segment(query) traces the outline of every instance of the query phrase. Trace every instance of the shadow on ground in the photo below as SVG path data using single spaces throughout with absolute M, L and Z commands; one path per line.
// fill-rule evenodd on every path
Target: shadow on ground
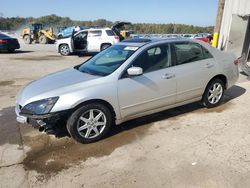
M 16 144 L 21 146 L 22 144 L 22 140 L 21 138 L 19 126 L 15 118 L 16 118 L 13 107 L 7 107 L 9 108 L 5 108 L 0 111 L 0 146 L 6 144 L 6 143 L 15 145 Z
M 16 50 L 13 52 L 4 51 L 0 52 L 0 54 L 14 54 L 27 53 L 31 53 L 35 51 L 30 51 L 20 50 Z
M 52 174 L 55 174 L 62 170 L 81 163 L 91 157 L 100 157 L 110 155 L 115 149 L 133 142 L 137 142 L 137 140 L 149 134 L 153 134 L 150 129 L 154 122 L 171 118 L 177 119 L 181 116 L 193 111 L 210 112 L 223 112 L 226 108 L 225 106 L 229 105 L 231 100 L 240 96 L 247 91 L 243 88 L 238 86 L 234 86 L 225 93 L 222 105 L 216 108 L 210 109 L 205 109 L 198 103 L 194 103 L 158 113 L 152 115 L 126 122 L 119 126 L 114 126 L 109 135 L 104 139 L 95 143 L 83 145 L 75 142 L 70 138 L 65 136 L 59 139 L 42 133 L 33 135 L 27 131 L 22 135 L 24 145 L 30 147 L 30 150 L 26 153 L 26 157 L 23 162 L 24 166 L 26 170 L 34 170 L 41 174 L 42 179 L 50 178 Z M 15 144 L 20 144 L 20 138 L 19 129 L 15 120 L 14 107 L 6 108 L 0 111 L 1 115 L 0 120 L 0 144 L 8 143 Z

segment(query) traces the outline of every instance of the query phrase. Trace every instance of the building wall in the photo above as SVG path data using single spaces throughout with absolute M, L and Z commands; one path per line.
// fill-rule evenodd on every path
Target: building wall
M 219 39 L 218 46 L 220 49 L 225 47 L 229 39 L 229 35 L 231 26 L 232 19 L 232 15 L 235 14 L 243 16 L 244 15 L 249 15 L 250 13 L 250 0 L 225 0 L 225 4 L 222 21 L 221 26 Z

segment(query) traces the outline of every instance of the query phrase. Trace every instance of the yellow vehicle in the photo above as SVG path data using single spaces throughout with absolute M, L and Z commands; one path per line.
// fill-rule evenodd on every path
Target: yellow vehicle
M 135 34 L 135 31 L 131 30 L 122 30 L 121 29 L 120 34 L 124 39 L 128 39 L 131 38 L 131 34 Z
M 24 42 L 27 44 L 31 44 L 34 40 L 37 43 L 43 44 L 54 43 L 55 41 L 55 37 L 53 32 L 53 28 L 45 29 L 44 30 L 44 25 L 39 23 L 30 24 L 28 28 L 24 28 L 21 35 L 24 40 Z
M 122 30 L 121 32 L 120 30 L 120 35 L 125 39 L 131 38 L 130 37 L 130 32 L 126 30 Z
M 123 29 L 125 25 L 131 25 L 131 23 L 129 22 L 116 22 L 111 28 L 115 33 L 118 37 L 119 35 L 120 41 L 121 41 L 125 39 L 131 38 L 130 37 L 130 32 L 126 30 L 122 30 L 122 27 Z

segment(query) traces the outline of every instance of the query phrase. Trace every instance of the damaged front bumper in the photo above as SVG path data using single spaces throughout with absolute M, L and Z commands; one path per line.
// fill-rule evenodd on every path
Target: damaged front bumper
M 24 124 L 26 123 L 32 125 L 32 127 L 40 129 L 38 130 L 40 131 L 44 131 L 49 134 L 54 134 L 54 133 L 59 131 L 64 130 L 65 124 L 64 122 L 66 122 L 67 114 L 65 111 L 60 112 L 52 113 L 41 115 L 34 115 L 22 114 L 20 105 L 16 105 L 15 111 L 17 116 L 16 118 L 17 122 Z

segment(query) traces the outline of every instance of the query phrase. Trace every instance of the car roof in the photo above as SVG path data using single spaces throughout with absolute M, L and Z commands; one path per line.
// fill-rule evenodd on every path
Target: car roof
M 87 29 L 83 29 L 76 32 L 75 35 L 82 32 L 86 31 L 90 31 L 103 30 L 112 30 L 109 28 L 85 28 Z
M 153 43 L 157 44 L 158 43 L 165 42 L 163 41 L 168 42 L 188 42 L 193 41 L 191 42 L 196 42 L 196 41 L 185 38 L 131 38 L 133 39 L 124 40 L 121 42 L 117 44 L 122 45 L 135 46 L 140 47 L 146 44 Z

